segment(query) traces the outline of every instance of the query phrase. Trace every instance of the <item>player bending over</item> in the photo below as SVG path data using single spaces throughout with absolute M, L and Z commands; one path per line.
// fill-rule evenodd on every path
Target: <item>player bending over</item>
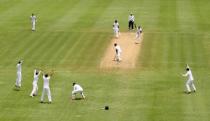
M 81 94 L 82 98 L 85 99 L 85 97 L 83 93 L 83 89 L 79 84 L 73 83 L 73 87 L 72 96 L 72 100 L 76 99 L 76 94 Z

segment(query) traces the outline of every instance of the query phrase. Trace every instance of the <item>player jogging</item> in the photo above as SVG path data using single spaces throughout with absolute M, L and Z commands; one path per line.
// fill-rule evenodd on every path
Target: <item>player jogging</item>
M 138 25 L 136 35 L 136 39 L 139 40 L 142 32 L 143 32 L 143 30 L 140 25 L 139 27 Z
M 117 43 L 114 43 L 115 52 L 115 56 L 114 60 L 118 62 L 119 62 L 123 59 L 121 59 L 121 55 L 122 51 L 120 47 Z

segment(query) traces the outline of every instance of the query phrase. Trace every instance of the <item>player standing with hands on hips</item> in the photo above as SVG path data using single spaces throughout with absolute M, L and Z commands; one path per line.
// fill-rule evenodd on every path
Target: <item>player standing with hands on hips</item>
M 35 15 L 32 13 L 31 17 L 30 17 L 32 25 L 32 31 L 35 31 L 35 27 L 36 23 L 37 20 Z
M 128 24 L 129 30 L 133 30 L 134 28 L 134 20 L 135 18 L 133 14 L 131 13 L 128 18 Z
M 21 87 L 22 75 L 22 65 L 23 61 L 22 60 L 18 61 L 18 62 L 16 66 L 17 70 L 17 76 L 16 80 L 15 87 L 20 88 Z
M 194 84 L 193 81 L 194 80 L 191 70 L 187 64 L 186 71 L 186 73 L 185 74 L 181 74 L 183 75 L 181 76 L 188 77 L 188 81 L 187 79 L 186 84 L 187 92 L 185 93 L 190 94 L 191 92 L 191 87 L 193 90 L 193 92 L 196 92 L 196 89 Z

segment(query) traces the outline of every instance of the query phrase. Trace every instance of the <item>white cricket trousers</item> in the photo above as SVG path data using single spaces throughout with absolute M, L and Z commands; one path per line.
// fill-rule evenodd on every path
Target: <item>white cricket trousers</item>
M 113 28 L 116 39 L 117 38 L 119 37 L 119 28 Z
M 22 87 L 21 86 L 21 82 L 22 76 L 21 72 L 17 72 L 17 73 L 16 86 Z
M 72 93 L 72 98 L 74 99 L 76 95 L 77 93 L 78 95 L 78 93 L 82 95 L 83 98 L 85 98 L 84 93 L 83 95 L 83 90 L 73 90 Z
M 52 102 L 51 95 L 51 93 L 50 88 L 43 88 L 41 99 L 41 101 L 44 101 L 44 97 L 46 93 L 48 97 L 48 101 L 51 102 Z
M 38 93 L 38 85 L 37 84 L 33 84 L 33 88 L 31 93 L 30 96 L 37 95 Z
M 196 91 L 196 88 L 193 82 L 193 80 L 187 80 L 186 85 L 187 91 L 190 92 L 191 92 L 191 88 L 194 90 L 192 91 Z
M 32 22 L 32 30 L 34 31 L 35 30 L 35 26 L 36 22 Z
M 116 53 L 115 56 L 115 60 L 117 61 L 121 61 L 122 60 L 121 57 L 121 53 L 119 52 L 120 53 Z
M 140 39 L 140 32 L 137 32 L 136 35 L 136 39 Z

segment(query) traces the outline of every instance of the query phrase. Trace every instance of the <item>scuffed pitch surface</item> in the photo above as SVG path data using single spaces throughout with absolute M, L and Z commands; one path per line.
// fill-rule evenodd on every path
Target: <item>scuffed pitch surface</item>
M 137 59 L 140 51 L 141 45 L 141 43 L 143 39 L 143 34 L 142 34 L 140 39 L 138 40 L 136 40 L 135 36 L 137 35 L 133 32 L 123 32 L 125 33 L 121 33 L 119 38 L 113 38 L 109 46 L 106 51 L 104 56 L 100 64 L 100 68 L 121 68 L 126 69 L 135 68 L 136 66 Z M 115 52 L 114 47 L 114 43 L 118 43 L 120 46 L 122 50 L 122 54 L 121 55 L 122 60 L 123 61 L 119 62 L 114 61 Z

